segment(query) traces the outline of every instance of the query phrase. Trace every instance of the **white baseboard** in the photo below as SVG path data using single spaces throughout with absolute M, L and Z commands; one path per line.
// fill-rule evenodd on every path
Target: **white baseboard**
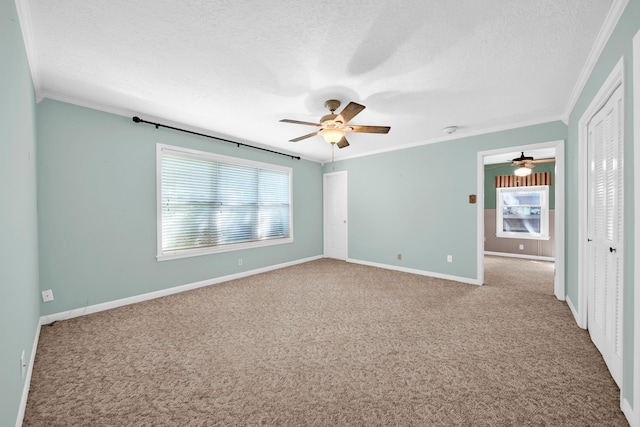
M 456 276 L 409 268 L 392 265 L 371 262 L 354 259 L 347 259 L 348 262 L 364 265 L 386 269 L 431 277 L 465 283 L 475 285 L 482 285 L 477 279 L 472 279 L 464 277 Z
M 582 325 L 582 323 L 580 319 L 580 316 L 571 299 L 568 295 L 567 295 L 565 300 L 570 309 L 571 312 L 578 326 L 583 329 L 586 329 L 586 325 Z
M 32 348 L 29 362 L 28 367 L 24 381 L 22 394 L 19 408 L 16 422 L 15 427 L 21 427 L 23 423 L 30 386 L 33 369 L 34 365 L 35 357 L 37 349 L 41 327 L 41 323 L 38 323 L 35 334 L 34 341 Z
M 534 260 L 545 261 L 555 261 L 555 257 L 540 256 L 521 254 L 508 253 L 498 252 L 485 251 L 484 253 L 485 255 L 517 258 Z
M 640 414 L 635 412 L 626 398 L 622 398 L 621 401 L 621 408 L 630 426 L 631 427 L 640 427 Z
M 44 325 L 59 321 L 82 316 L 119 307 L 162 297 L 195 289 L 225 282 L 258 274 L 320 259 L 322 255 L 312 257 L 257 269 L 192 283 L 143 294 L 98 304 L 83 307 L 66 311 L 43 316 L 40 319 L 40 324 Z

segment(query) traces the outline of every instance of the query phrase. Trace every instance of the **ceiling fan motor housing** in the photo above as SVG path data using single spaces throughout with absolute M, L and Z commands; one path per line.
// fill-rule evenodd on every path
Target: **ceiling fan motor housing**
M 524 152 L 521 152 L 521 156 L 517 158 L 512 159 L 513 163 L 514 162 L 533 161 L 534 159 L 533 157 L 524 155 Z

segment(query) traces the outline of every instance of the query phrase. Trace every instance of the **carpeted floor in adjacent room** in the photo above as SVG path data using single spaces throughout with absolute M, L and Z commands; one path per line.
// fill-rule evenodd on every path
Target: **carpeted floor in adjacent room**
M 324 259 L 200 289 L 56 323 L 42 328 L 24 421 L 25 426 L 218 426 L 228 425 L 312 426 L 539 425 L 627 425 L 619 406 L 619 391 L 587 333 L 577 327 L 567 305 L 553 297 L 553 263 L 487 257 L 485 286 L 480 287 L 328 259 Z

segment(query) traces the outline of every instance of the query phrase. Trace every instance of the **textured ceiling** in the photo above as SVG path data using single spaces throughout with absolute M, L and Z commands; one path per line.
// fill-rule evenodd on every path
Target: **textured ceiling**
M 368 107 L 350 123 L 392 126 L 389 135 L 348 134 L 351 146 L 335 152 L 337 160 L 520 124 L 561 119 L 580 75 L 614 0 L 431 0 L 427 1 L 395 0 L 311 1 L 171 0 L 18 0 L 37 96 L 63 100 L 111 112 L 180 125 L 214 135 L 300 155 L 317 161 L 331 160 L 331 147 L 319 136 L 291 144 L 288 140 L 313 131 L 312 127 L 278 122 L 283 118 L 315 122 L 325 113 L 324 100 L 337 97 L 344 105 L 353 100 Z M 442 133 L 443 126 L 458 125 L 458 132 L 448 137 Z

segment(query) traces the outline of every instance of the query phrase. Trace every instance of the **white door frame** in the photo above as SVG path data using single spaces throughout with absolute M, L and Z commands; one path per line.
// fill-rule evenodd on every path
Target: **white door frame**
M 634 248 L 635 267 L 634 274 L 634 300 L 633 304 L 634 322 L 634 347 L 633 398 L 633 402 L 628 402 L 626 394 L 622 396 L 622 409 L 631 425 L 640 427 L 640 310 L 640 171 L 640 135 L 640 31 L 633 37 L 633 103 L 634 115 L 633 119 L 634 139 L 634 220 L 635 229 Z M 623 377 L 629 377 L 632 375 L 623 371 Z
M 554 218 L 555 222 L 554 241 L 555 266 L 554 293 L 559 300 L 565 300 L 566 293 L 565 288 L 565 228 L 564 219 L 565 203 L 564 140 L 546 142 L 484 151 L 477 153 L 477 242 L 477 281 L 481 286 L 484 282 L 484 174 L 484 157 L 508 153 L 516 151 L 524 151 L 548 148 L 554 148 L 556 161 L 555 181 L 554 185 L 555 191 L 555 205 Z

